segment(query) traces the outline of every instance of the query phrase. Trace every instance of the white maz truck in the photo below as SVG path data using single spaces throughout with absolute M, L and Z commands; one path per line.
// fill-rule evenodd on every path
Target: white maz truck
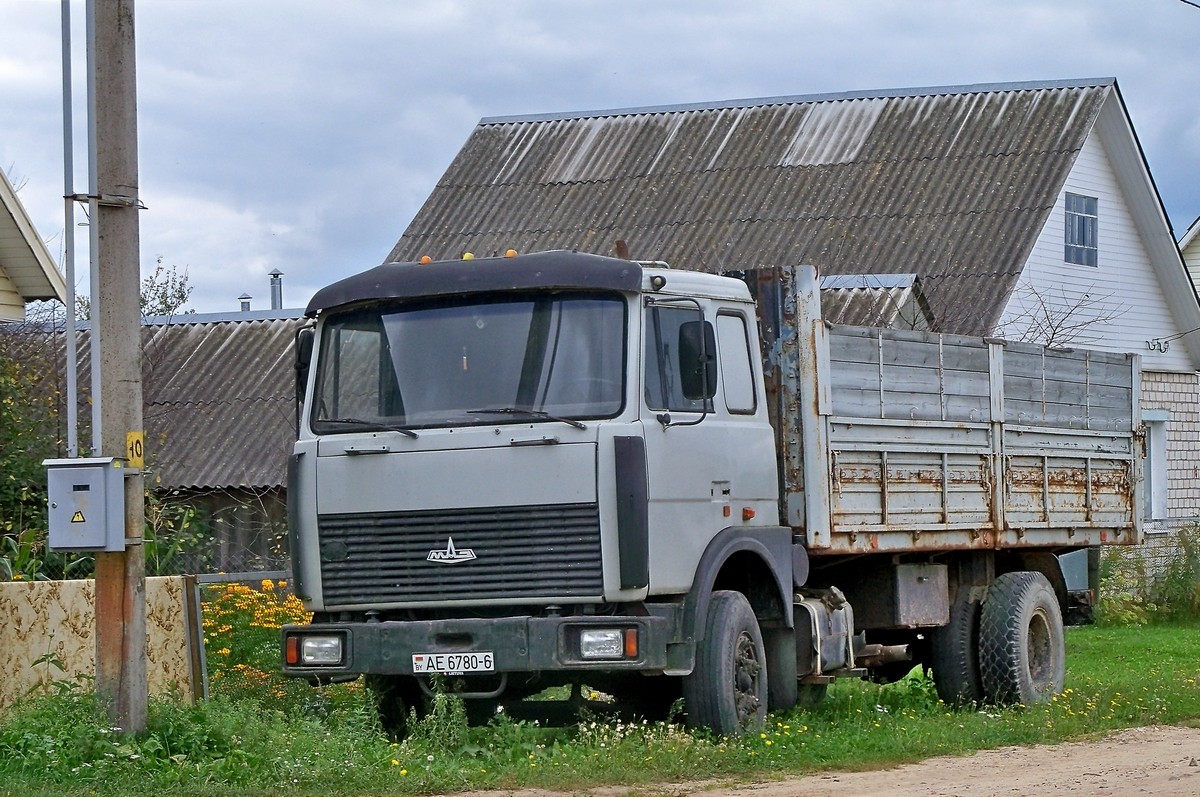
M 1056 554 L 1091 546 L 1141 542 L 1139 358 L 1135 355 L 1069 350 L 955 335 L 828 325 L 822 318 L 815 271 L 808 267 L 766 269 L 725 277 L 567 250 L 495 258 L 382 265 L 319 290 L 306 310 L 315 323 L 297 337 L 299 432 L 288 475 L 289 530 L 296 590 L 314 617 L 282 630 L 283 672 L 320 683 L 366 675 L 387 726 L 401 734 L 408 707 L 420 709 L 434 679 L 460 693 L 474 718 L 555 685 L 587 684 L 648 715 L 663 714 L 681 696 L 687 723 L 730 735 L 761 725 L 767 711 L 818 699 L 836 676 L 896 679 L 919 664 L 931 669 L 940 695 L 949 702 L 1026 703 L 1047 699 L 1063 686 L 1065 585 Z

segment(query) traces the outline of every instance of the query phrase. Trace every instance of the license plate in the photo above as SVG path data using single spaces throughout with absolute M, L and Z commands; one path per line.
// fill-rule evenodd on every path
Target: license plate
M 413 674 L 439 674 L 454 675 L 472 672 L 494 672 L 494 655 L 492 651 L 474 651 L 457 653 L 424 653 L 412 654 Z

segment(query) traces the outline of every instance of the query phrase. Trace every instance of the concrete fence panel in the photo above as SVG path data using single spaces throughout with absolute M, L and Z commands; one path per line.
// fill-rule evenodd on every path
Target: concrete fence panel
M 93 678 L 95 670 L 95 585 L 93 580 L 0 582 L 0 709 L 11 705 L 32 692 L 51 687 L 54 682 Z M 175 692 L 187 699 L 195 699 L 201 688 L 200 621 L 191 577 L 175 576 L 146 578 L 147 678 L 150 695 Z

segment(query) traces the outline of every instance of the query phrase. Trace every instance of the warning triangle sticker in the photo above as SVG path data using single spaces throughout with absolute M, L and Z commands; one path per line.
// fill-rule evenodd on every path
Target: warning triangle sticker
M 70 523 L 82 523 L 86 522 L 82 511 L 76 510 L 72 516 Z

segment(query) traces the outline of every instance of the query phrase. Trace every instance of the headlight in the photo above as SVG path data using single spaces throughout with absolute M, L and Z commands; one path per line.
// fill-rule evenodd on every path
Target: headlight
M 580 656 L 584 659 L 619 659 L 623 657 L 625 652 L 625 646 L 624 633 L 622 629 L 589 629 L 580 631 L 579 643 L 580 647 Z
M 326 666 L 343 664 L 343 636 L 338 633 L 328 635 L 308 635 L 288 637 L 286 647 L 286 657 L 288 665 L 297 666 Z

